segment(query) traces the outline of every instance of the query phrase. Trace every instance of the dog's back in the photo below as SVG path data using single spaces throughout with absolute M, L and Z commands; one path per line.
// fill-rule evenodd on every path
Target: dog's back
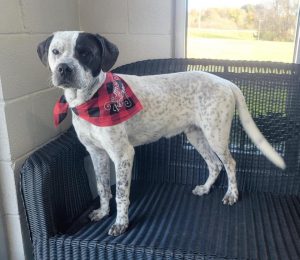
M 132 88 L 135 93 L 142 103 L 144 108 L 140 113 L 125 123 L 130 140 L 134 146 L 155 141 L 162 137 L 169 137 L 178 134 L 195 125 L 200 127 L 199 123 L 208 115 L 214 116 L 222 105 L 224 103 L 223 111 L 228 110 L 228 117 L 232 117 L 235 104 L 235 99 L 230 87 L 230 82 L 205 72 L 183 72 L 177 73 L 148 76 L 142 76 L 120 75 Z

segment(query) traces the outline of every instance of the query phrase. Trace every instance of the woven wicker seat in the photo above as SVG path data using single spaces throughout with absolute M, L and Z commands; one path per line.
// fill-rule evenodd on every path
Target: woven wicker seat
M 208 172 L 204 161 L 182 135 L 136 148 L 131 194 L 130 217 L 130 226 L 126 233 L 118 237 L 107 236 L 108 229 L 115 219 L 115 202 L 111 200 L 111 215 L 98 222 L 90 222 L 87 216 L 92 209 L 99 207 L 99 200 L 93 198 L 83 161 L 87 154 L 85 148 L 80 144 L 72 128 L 55 140 L 46 145 L 31 155 L 24 164 L 21 173 L 21 185 L 25 208 L 34 251 L 34 259 L 283 259 L 300 259 L 300 65 L 264 62 L 248 62 L 186 59 L 163 59 L 142 61 L 118 67 L 114 72 L 127 74 L 144 75 L 167 73 L 191 70 L 200 70 L 210 72 L 225 78 L 235 83 L 242 89 L 253 118 L 265 136 L 286 161 L 287 167 L 285 171 L 279 170 L 268 161 L 251 142 L 239 123 L 238 115 L 233 118 L 230 149 L 237 162 L 237 175 L 240 198 L 238 203 L 233 206 L 224 206 L 221 201 L 227 185 L 227 178 L 223 169 L 214 187 L 209 194 L 202 197 L 194 196 L 191 192 L 194 186 L 205 182 Z

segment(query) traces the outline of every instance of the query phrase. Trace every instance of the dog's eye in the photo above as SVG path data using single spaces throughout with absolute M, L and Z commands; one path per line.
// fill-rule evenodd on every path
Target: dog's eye
M 56 49 L 53 49 L 52 52 L 54 55 L 58 55 L 59 53 L 60 52 Z
M 79 50 L 78 52 L 80 56 L 85 57 L 89 56 L 90 52 L 87 50 Z

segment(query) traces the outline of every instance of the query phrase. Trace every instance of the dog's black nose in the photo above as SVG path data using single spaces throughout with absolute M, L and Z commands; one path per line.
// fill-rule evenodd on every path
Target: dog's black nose
M 59 72 L 61 76 L 68 76 L 72 73 L 72 69 L 69 65 L 65 63 L 62 63 L 58 65 L 58 72 Z

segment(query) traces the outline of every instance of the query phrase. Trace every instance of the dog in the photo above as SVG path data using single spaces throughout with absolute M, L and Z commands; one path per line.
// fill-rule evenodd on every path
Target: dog
M 285 163 L 278 153 L 274 150 L 257 128 L 247 108 L 243 94 L 238 87 L 229 81 L 208 73 L 197 71 L 148 76 L 118 75 L 129 86 L 141 105 L 140 110 L 133 116 L 118 124 L 101 126 L 92 123 L 79 116 L 75 109 L 91 99 L 101 89 L 109 70 L 114 66 L 119 54 L 118 48 L 105 38 L 97 34 L 73 31 L 63 31 L 54 33 L 38 45 L 37 52 L 42 63 L 49 68 L 52 74 L 52 82 L 54 86 L 63 89 L 65 101 L 72 110 L 72 122 L 79 139 L 86 148 L 90 155 L 93 163 L 101 207 L 92 212 L 89 216 L 92 221 L 98 221 L 109 214 L 109 200 L 111 199 L 109 158 L 114 162 L 116 174 L 116 196 L 117 214 L 115 222 L 110 228 L 108 234 L 114 236 L 118 236 L 127 230 L 129 222 L 128 215 L 131 174 L 134 155 L 134 147 L 152 142 L 164 137 L 168 138 L 183 132 L 189 141 L 200 154 L 207 163 L 209 175 L 204 185 L 199 185 L 194 188 L 193 194 L 201 196 L 208 193 L 224 165 L 228 179 L 228 188 L 223 200 L 224 204 L 233 205 L 238 199 L 238 191 L 236 179 L 236 164 L 228 148 L 231 125 L 236 105 L 244 129 L 254 143 L 270 161 L 280 168 L 285 169 Z M 111 110 L 113 106 L 116 112 L 124 105 L 121 95 L 124 89 L 120 88 L 115 96 L 119 101 L 113 104 L 108 104 Z

